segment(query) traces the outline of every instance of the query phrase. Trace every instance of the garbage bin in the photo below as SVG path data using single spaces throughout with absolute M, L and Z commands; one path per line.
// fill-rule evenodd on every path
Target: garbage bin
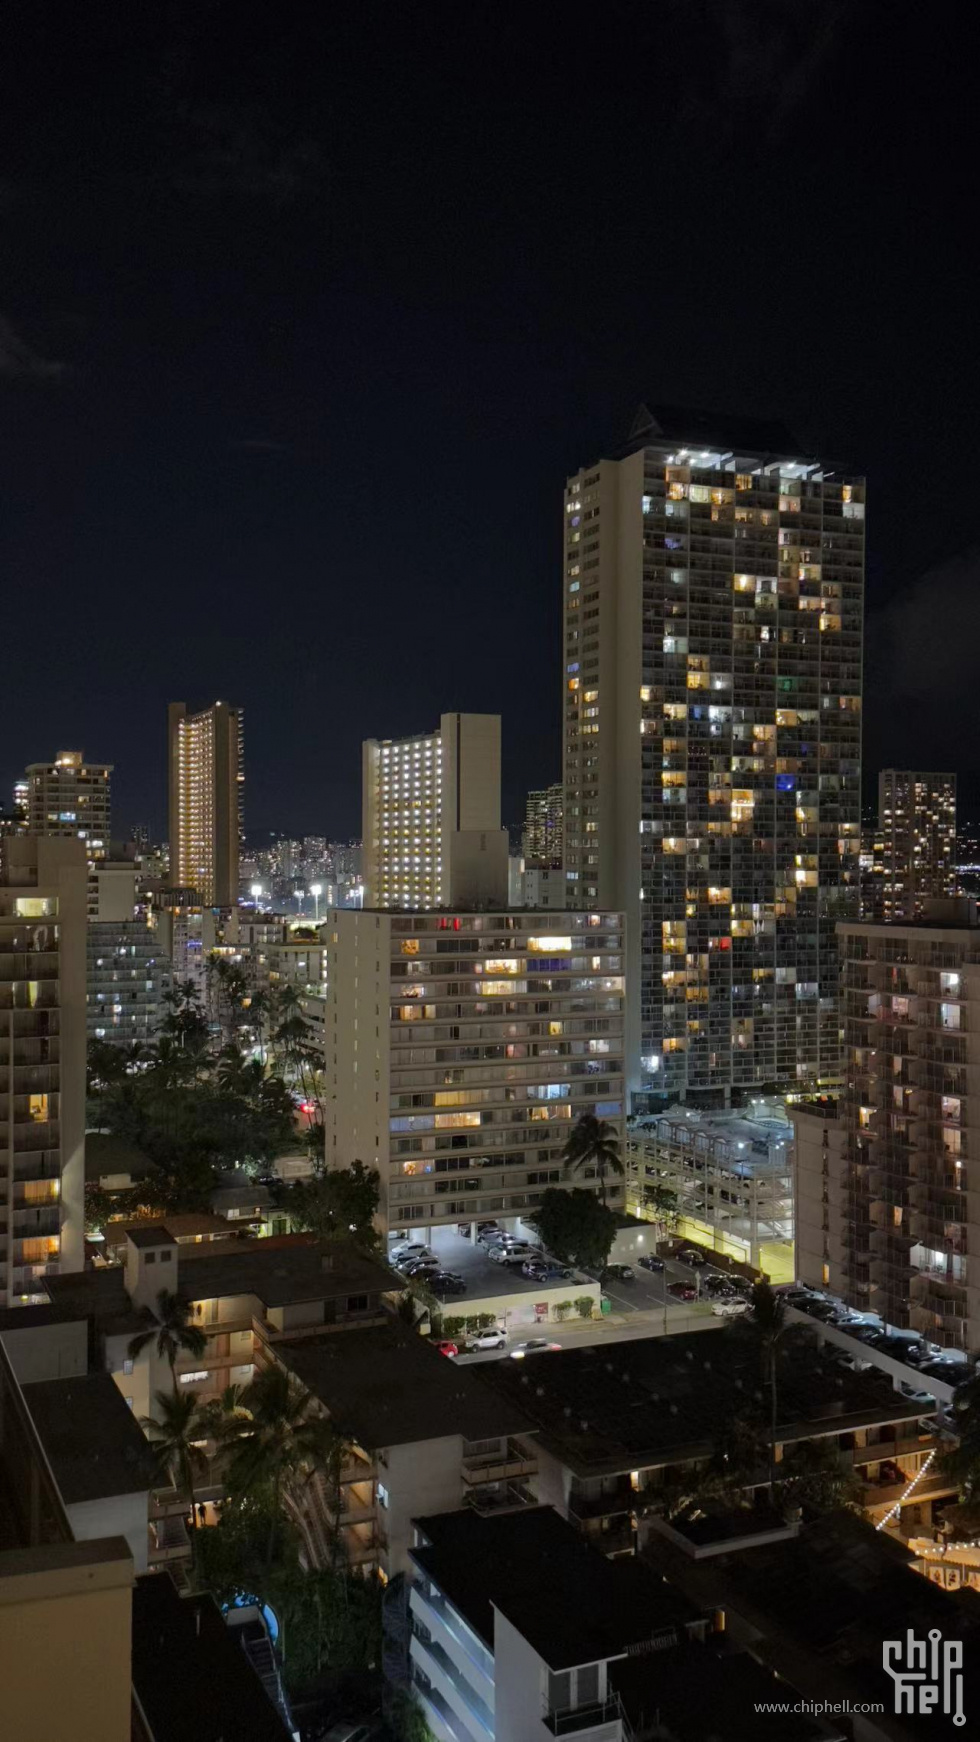
M 600 1307 L 602 1315 L 607 1315 L 611 1313 L 612 1309 L 612 1301 L 607 1295 L 603 1294 L 600 1298 Z

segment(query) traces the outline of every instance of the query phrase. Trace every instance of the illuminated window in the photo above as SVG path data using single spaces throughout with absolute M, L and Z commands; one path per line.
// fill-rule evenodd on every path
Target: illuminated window
M 29 1098 L 29 1109 L 31 1119 L 40 1122 L 46 1122 L 49 1118 L 49 1096 L 45 1093 L 32 1093 Z

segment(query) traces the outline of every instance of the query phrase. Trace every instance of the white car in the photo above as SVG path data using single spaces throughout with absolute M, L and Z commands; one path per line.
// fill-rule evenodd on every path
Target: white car
M 470 1352 L 503 1348 L 507 1342 L 507 1333 L 502 1327 L 492 1326 L 477 1332 L 467 1340 L 466 1348 Z
M 731 1317 L 739 1316 L 750 1310 L 750 1303 L 743 1299 L 724 1299 L 713 1302 L 711 1310 L 714 1316 Z
M 436 1256 L 428 1245 L 407 1242 L 394 1246 L 389 1253 L 389 1262 L 399 1263 L 409 1258 L 428 1257 Z
M 519 1263 L 540 1255 L 538 1249 L 525 1242 L 514 1242 L 503 1245 L 497 1245 L 490 1248 L 488 1252 L 489 1259 L 497 1263 Z

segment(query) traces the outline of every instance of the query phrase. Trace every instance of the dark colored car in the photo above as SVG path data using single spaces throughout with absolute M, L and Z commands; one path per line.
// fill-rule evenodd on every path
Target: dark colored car
M 614 1263 L 607 1266 L 602 1273 L 600 1280 L 603 1284 L 608 1281 L 635 1282 L 635 1273 L 630 1265 L 626 1263 Z
M 701 1284 L 701 1292 L 715 1298 L 728 1297 L 734 1297 L 738 1292 L 727 1277 L 721 1274 L 715 1273 L 703 1278 Z
M 697 1267 L 706 1265 L 708 1261 L 704 1254 L 694 1248 L 688 1248 L 680 1251 L 677 1256 L 678 1261 L 691 1266 Z
M 462 1277 L 454 1273 L 437 1272 L 429 1274 L 426 1278 L 428 1285 L 435 1294 L 465 1295 L 467 1285 Z
M 667 1292 L 676 1298 L 687 1301 L 697 1299 L 697 1290 L 693 1284 L 680 1281 L 667 1284 Z
M 521 1267 L 523 1275 L 528 1279 L 540 1282 L 563 1280 L 570 1280 L 573 1274 L 571 1270 L 563 1266 L 539 1259 L 524 1260 Z
M 643 1254 L 636 1260 L 640 1267 L 652 1272 L 663 1272 L 665 1268 L 664 1260 L 652 1254 Z

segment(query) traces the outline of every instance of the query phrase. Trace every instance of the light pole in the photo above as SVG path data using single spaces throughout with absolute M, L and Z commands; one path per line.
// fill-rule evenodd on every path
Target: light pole
M 257 905 L 263 894 L 263 886 L 259 883 L 253 883 L 250 887 L 250 894 Z
M 322 893 L 322 885 L 319 883 L 314 883 L 310 885 L 309 893 L 315 898 L 315 917 L 317 923 L 319 919 L 319 900 Z

